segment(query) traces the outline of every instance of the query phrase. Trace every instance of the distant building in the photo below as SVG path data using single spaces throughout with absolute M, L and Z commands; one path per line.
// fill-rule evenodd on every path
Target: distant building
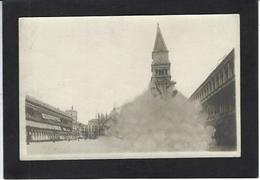
M 100 136 L 105 135 L 105 131 L 104 133 L 106 126 L 105 128 L 105 124 L 108 120 L 108 116 L 106 113 L 106 115 L 104 114 L 98 113 L 97 118 L 89 120 L 88 125 L 88 137 L 94 139 Z
M 76 112 L 73 108 L 73 105 L 70 110 L 66 110 L 65 112 L 71 116 L 74 122 L 77 122 L 77 110 Z
M 91 119 L 90 121 L 89 119 L 88 126 L 88 138 L 91 139 L 96 139 L 99 135 L 99 128 L 98 119 Z
M 27 145 L 31 142 L 52 141 L 68 140 L 73 139 L 72 126 L 73 118 L 66 113 L 65 112 L 58 109 L 41 101 L 29 96 L 26 96 L 25 102 L 26 122 L 26 135 Z
M 78 132 L 79 134 L 78 138 L 80 139 L 84 139 L 88 138 L 88 125 L 86 125 L 82 123 L 78 123 Z
M 153 51 L 152 54 L 152 59 L 153 59 L 151 67 L 152 75 L 150 83 L 150 88 L 153 95 L 165 95 L 170 93 L 170 94 L 174 96 L 177 92 L 177 91 L 174 86 L 177 82 L 171 81 L 171 71 L 170 69 L 171 65 L 168 54 L 169 53 L 165 43 L 160 29 L 159 24 L 158 23 L 156 38 Z
M 73 139 L 79 139 L 80 134 L 79 130 L 80 131 L 79 123 L 74 121 L 73 121 L 72 125 Z
M 73 121 L 72 127 L 73 131 L 72 129 L 73 135 L 73 139 L 77 140 L 78 139 L 87 139 L 88 137 L 88 125 L 84 124 L 85 123 L 77 122 Z
M 217 142 L 217 145 L 235 147 L 236 145 L 236 117 L 235 94 L 235 82 L 234 63 L 235 53 L 234 55 L 234 48 L 215 69 L 210 74 L 207 78 L 189 98 L 191 100 L 195 100 L 199 101 L 202 105 L 204 110 L 208 115 L 208 122 L 215 127 L 216 131 L 215 134 L 215 138 Z

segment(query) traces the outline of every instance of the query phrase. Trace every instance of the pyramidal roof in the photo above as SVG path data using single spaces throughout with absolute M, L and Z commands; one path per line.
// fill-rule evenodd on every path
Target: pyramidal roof
M 153 52 L 168 51 L 168 50 L 165 43 L 160 29 L 159 24 L 157 24 L 157 31 L 154 47 Z

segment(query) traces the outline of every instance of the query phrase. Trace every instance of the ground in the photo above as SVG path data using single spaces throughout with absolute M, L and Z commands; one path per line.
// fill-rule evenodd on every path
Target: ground
M 32 143 L 29 145 L 27 145 L 27 151 L 28 155 L 44 155 L 65 154 L 72 154 L 91 153 L 101 153 L 118 152 L 122 151 L 123 147 L 119 148 L 117 144 L 121 141 L 118 139 L 113 139 L 114 144 L 112 143 L 103 143 L 108 141 L 105 137 L 100 139 L 82 139 L 78 141 L 76 140 L 70 141 L 48 142 L 44 142 Z M 209 149 L 209 151 L 230 151 L 231 149 L 223 147 L 216 147 Z
M 30 155 L 59 154 L 69 154 L 88 153 L 95 153 L 110 152 L 114 152 L 118 151 L 116 147 L 112 145 L 110 146 L 105 143 L 104 144 L 105 139 L 82 139 L 80 140 L 66 141 L 48 142 L 44 142 L 30 143 L 27 147 L 27 153 Z

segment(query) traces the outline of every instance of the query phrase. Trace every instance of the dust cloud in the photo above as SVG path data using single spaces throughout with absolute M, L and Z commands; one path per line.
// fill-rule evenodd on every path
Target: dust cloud
M 196 151 L 207 150 L 210 146 L 214 144 L 214 128 L 206 125 L 206 114 L 203 113 L 201 107 L 198 103 L 188 101 L 188 99 L 179 92 L 178 92 L 176 96 L 169 98 L 163 98 L 159 96 L 153 96 L 149 90 L 147 90 L 137 97 L 131 102 L 125 104 L 119 108 L 113 110 L 110 115 L 110 119 L 107 125 L 108 127 L 105 132 L 106 136 L 111 137 L 106 139 L 105 143 L 108 143 L 114 147 L 118 147 L 118 151 L 125 152 L 127 151 L 132 152 L 161 152 L 184 151 Z

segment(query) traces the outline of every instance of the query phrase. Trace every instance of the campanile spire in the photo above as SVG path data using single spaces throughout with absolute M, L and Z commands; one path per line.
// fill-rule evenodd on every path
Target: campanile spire
M 159 23 L 157 23 L 157 30 L 155 42 L 153 52 L 168 52 L 168 50 L 166 46 L 165 42 L 160 29 Z

